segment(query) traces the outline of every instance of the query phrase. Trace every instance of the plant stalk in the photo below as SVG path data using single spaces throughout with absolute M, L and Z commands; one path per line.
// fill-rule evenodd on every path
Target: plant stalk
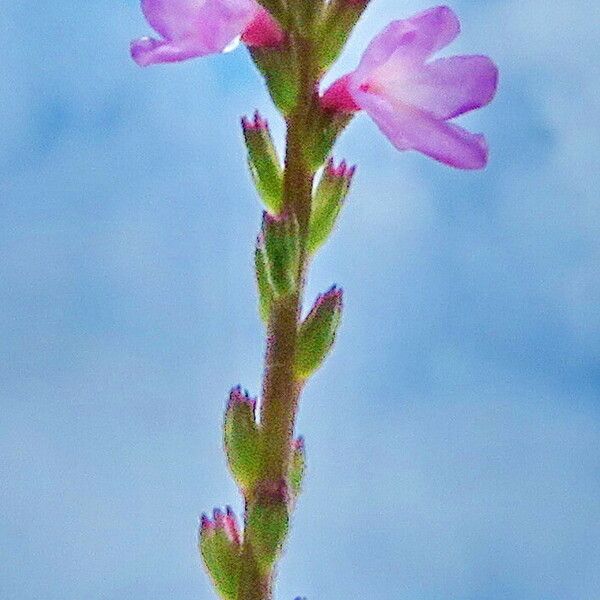
M 263 443 L 262 454 L 263 463 L 261 481 L 246 499 L 246 527 L 242 555 L 242 569 L 238 600 L 272 600 L 274 573 L 262 573 L 257 564 L 252 546 L 254 533 L 248 525 L 248 510 L 252 503 L 273 502 L 273 497 L 264 498 L 260 490 L 277 488 L 283 492 L 277 501 L 288 503 L 287 484 L 295 422 L 302 383 L 296 379 L 294 372 L 298 328 L 301 318 L 303 293 L 308 261 L 306 246 L 311 209 L 313 183 L 315 174 L 305 158 L 305 151 L 310 139 L 308 132 L 311 124 L 317 91 L 318 77 L 313 58 L 314 50 L 312 40 L 298 36 L 293 40 L 299 64 L 300 95 L 296 108 L 287 120 L 286 152 L 284 178 L 284 212 L 295 216 L 299 224 L 300 242 L 300 258 L 294 293 L 273 303 L 267 330 L 267 344 L 260 416 Z

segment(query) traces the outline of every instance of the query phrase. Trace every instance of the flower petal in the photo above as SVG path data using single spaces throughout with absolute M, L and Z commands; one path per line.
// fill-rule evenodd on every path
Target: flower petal
M 457 56 L 439 59 L 425 65 L 404 78 L 387 82 L 385 93 L 397 100 L 427 112 L 439 119 L 449 119 L 486 105 L 493 99 L 497 88 L 498 70 L 494 63 L 486 56 Z
M 460 169 L 481 169 L 487 164 L 488 150 L 484 137 L 480 134 L 473 134 L 458 126 L 435 118 L 429 114 L 402 103 L 390 101 L 372 93 L 359 92 L 355 98 L 361 106 L 373 119 L 381 130 L 399 150 L 416 150 L 441 162 Z
M 193 40 L 189 41 L 180 41 L 176 42 L 161 40 L 145 37 L 131 42 L 131 56 L 138 65 L 143 67 L 155 64 L 177 62 L 183 61 L 191 58 L 213 53 L 193 44 Z
M 421 63 L 438 50 L 445 47 L 456 38 L 460 31 L 460 24 L 456 15 L 449 7 L 439 6 L 419 13 L 408 19 L 395 21 L 390 24 L 377 36 L 373 39 L 363 56 L 355 74 L 355 79 L 358 85 L 365 82 L 371 75 L 374 70 L 383 67 L 391 72 L 398 69 L 404 70 L 408 65 Z
M 202 49 L 203 53 L 219 53 L 233 40 L 240 35 L 261 8 L 254 0 L 142 0 L 142 9 L 146 18 L 152 27 L 167 40 L 195 40 L 195 46 Z

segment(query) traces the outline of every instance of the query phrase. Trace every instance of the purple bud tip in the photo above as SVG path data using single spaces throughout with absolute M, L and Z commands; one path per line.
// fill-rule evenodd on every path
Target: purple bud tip
M 303 436 L 300 436 L 294 441 L 293 446 L 294 450 L 300 452 L 304 452 L 305 448 L 305 441 Z
M 225 518 L 223 513 L 219 508 L 215 508 L 213 511 L 213 519 L 217 527 L 222 527 L 224 518 Z
M 245 116 L 242 119 L 242 127 L 245 132 L 252 131 L 267 131 L 269 128 L 268 121 L 262 117 L 257 110 L 254 114 L 252 119 Z
M 267 130 L 269 128 L 268 121 L 261 116 L 258 110 L 254 112 L 254 127 L 257 129 Z
M 226 534 L 231 541 L 236 544 L 240 544 L 240 536 L 235 515 L 231 507 L 227 505 L 226 510 L 226 514 L 223 519 L 223 528 Z
M 200 518 L 200 527 L 201 533 L 205 534 L 206 533 L 215 529 L 215 524 L 209 518 L 205 513 L 203 513 Z
M 327 163 L 326 168 L 326 172 L 329 177 L 334 178 L 342 178 L 347 179 L 349 182 L 353 176 L 356 169 L 356 166 L 349 167 L 346 160 L 342 160 L 336 168 L 333 158 L 330 158 Z
M 228 403 L 228 408 L 230 409 L 234 406 L 246 404 L 253 410 L 255 409 L 256 405 L 256 399 L 250 397 L 247 390 L 242 391 L 242 387 L 238 385 L 231 390 Z
M 333 302 L 337 303 L 341 303 L 343 298 L 343 290 L 335 285 L 333 285 L 329 290 L 320 296 L 319 301 L 320 303 Z

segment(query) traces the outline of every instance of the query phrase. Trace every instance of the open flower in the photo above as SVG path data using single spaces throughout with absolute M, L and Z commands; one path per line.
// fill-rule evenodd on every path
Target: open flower
M 278 25 L 266 11 L 254 0 L 141 0 L 142 10 L 148 22 L 163 38 L 159 40 L 147 37 L 132 41 L 131 52 L 133 58 L 140 66 L 181 61 L 224 51 L 248 31 L 248 45 L 271 45 L 282 39 L 283 35 Z
M 464 169 L 479 169 L 486 165 L 488 157 L 487 145 L 483 135 L 471 133 L 448 120 L 488 104 L 494 96 L 497 87 L 498 71 L 493 62 L 485 56 L 455 56 L 427 62 L 431 55 L 446 46 L 456 38 L 460 31 L 458 18 L 449 7 L 436 7 L 420 13 L 408 19 L 393 22 L 372 41 L 355 71 L 339 79 L 325 93 L 321 101 L 325 108 L 338 111 L 352 112 L 364 109 L 398 150 L 416 150 L 453 167 Z

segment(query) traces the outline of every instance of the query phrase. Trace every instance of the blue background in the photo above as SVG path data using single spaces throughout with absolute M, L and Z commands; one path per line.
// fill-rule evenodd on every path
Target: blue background
M 337 282 L 347 290 L 345 316 L 336 351 L 305 393 L 298 429 L 307 439 L 309 472 L 279 577 L 278 598 L 397 600 L 594 600 L 600 597 L 600 210 L 598 204 L 599 74 L 597 66 L 599 8 L 584 0 L 553 4 L 543 0 L 454 1 L 465 31 L 447 52 L 490 54 L 503 73 L 499 96 L 492 106 L 461 121 L 488 136 L 493 156 L 486 172 L 461 174 L 415 154 L 396 152 L 364 115 L 357 119 L 340 143 L 336 154 L 359 164 L 357 180 L 337 233 L 315 263 L 309 297 Z M 0 598 L 8 600 L 208 600 L 213 596 L 195 550 L 197 514 L 216 505 L 241 505 L 221 452 L 220 417 L 229 388 L 238 382 L 258 391 L 264 335 L 256 314 L 251 255 L 261 212 L 246 172 L 238 118 L 259 106 L 270 116 L 279 142 L 284 131 L 245 52 L 142 71 L 128 59 L 128 40 L 149 32 L 136 2 L 60 0 L 46 3 L 17 0 L 0 6 Z M 427 7 L 423 1 L 374 0 L 334 75 L 350 70 L 372 35 L 388 21 Z

